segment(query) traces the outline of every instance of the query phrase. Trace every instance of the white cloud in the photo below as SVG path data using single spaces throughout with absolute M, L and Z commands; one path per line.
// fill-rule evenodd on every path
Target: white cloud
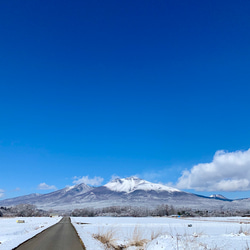
M 102 177 L 98 177 L 96 176 L 93 178 L 92 179 L 88 176 L 76 177 L 75 175 L 74 179 L 76 179 L 72 182 L 75 184 L 80 184 L 82 183 L 93 186 L 98 186 L 102 184 L 100 183 L 102 183 L 104 179 Z
M 0 198 L 4 196 L 4 192 L 6 192 L 2 189 L 0 189 Z
M 250 148 L 246 151 L 234 151 L 236 152 L 217 151 L 214 156 L 212 162 L 208 163 L 203 163 L 193 166 L 191 170 L 187 170 L 183 172 L 181 177 L 178 180 L 177 187 L 181 189 L 194 189 L 198 191 L 243 191 L 250 190 Z
M 57 188 L 53 185 L 48 185 L 45 183 L 41 183 L 38 185 L 38 189 L 43 190 L 56 190 Z

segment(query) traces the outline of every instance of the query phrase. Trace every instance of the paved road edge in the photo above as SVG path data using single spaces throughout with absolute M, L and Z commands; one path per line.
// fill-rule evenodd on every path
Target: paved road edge
M 16 249 L 30 240 L 38 236 L 38 235 L 42 233 L 46 230 L 54 226 L 59 223 L 60 223 L 63 218 L 62 216 L 62 219 L 56 223 L 47 228 L 44 229 L 40 232 L 36 234 L 30 238 L 21 243 L 17 246 L 13 248 L 12 249 L 12 250 L 16 250 Z
M 71 224 L 75 231 L 77 235 L 82 246 L 84 250 L 86 250 L 86 248 L 82 240 L 77 231 L 75 227 L 71 221 L 71 216 L 70 219 Z

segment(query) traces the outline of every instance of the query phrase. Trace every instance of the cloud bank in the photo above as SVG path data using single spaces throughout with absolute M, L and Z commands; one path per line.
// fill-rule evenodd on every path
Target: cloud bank
M 194 189 L 197 191 L 245 191 L 250 190 L 250 148 L 246 151 L 234 151 L 236 152 L 217 151 L 214 156 L 212 162 L 208 163 L 203 163 L 193 166 L 191 170 L 187 170 L 183 172 L 181 177 L 179 178 L 176 186 L 181 189 Z
M 41 183 L 38 185 L 38 189 L 41 190 L 56 190 L 57 188 L 53 185 L 48 185 L 45 183 Z
M 96 176 L 93 178 L 92 179 L 88 176 L 76 177 L 75 175 L 74 179 L 76 179 L 72 182 L 75 184 L 80 184 L 82 183 L 93 186 L 98 186 L 102 184 L 100 183 L 102 183 L 104 179 L 102 177 L 98 177 Z

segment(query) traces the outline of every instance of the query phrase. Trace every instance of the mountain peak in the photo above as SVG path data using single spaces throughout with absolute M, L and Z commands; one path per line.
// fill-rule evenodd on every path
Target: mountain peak
M 105 185 L 104 186 L 109 189 L 113 191 L 120 192 L 130 193 L 136 191 L 134 190 L 154 191 L 160 192 L 161 191 L 175 192 L 179 192 L 179 190 L 174 188 L 169 187 L 161 184 L 152 183 L 145 180 L 139 178 L 135 176 L 131 176 L 133 177 L 121 178 L 117 178 L 111 181 Z
M 211 198 L 226 200 L 227 200 L 229 199 L 224 196 L 220 194 L 214 194 L 209 196 Z
M 142 180 L 142 179 L 136 176 L 130 176 L 132 177 L 123 178 L 126 180 Z
M 66 193 L 71 191 L 72 190 L 76 189 L 80 190 L 78 189 L 85 190 L 89 190 L 93 188 L 84 183 L 80 183 L 80 184 L 73 185 L 71 186 L 67 186 L 64 188 L 60 190 L 54 192 L 62 191 L 61 190 Z

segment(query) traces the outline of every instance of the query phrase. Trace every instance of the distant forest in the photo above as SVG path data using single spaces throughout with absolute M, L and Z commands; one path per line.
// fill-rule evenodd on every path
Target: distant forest
M 113 206 L 102 208 L 92 208 L 88 207 L 80 209 L 75 209 L 72 211 L 63 212 L 61 211 L 56 211 L 51 209 L 47 211 L 39 209 L 34 205 L 28 204 L 21 204 L 11 207 L 0 207 L 0 217 L 32 217 L 51 216 L 51 214 L 57 214 L 63 216 L 65 215 L 75 217 L 94 217 L 101 216 L 124 217 L 143 217 L 160 216 L 158 217 L 167 216 L 172 216 L 176 217 L 180 216 L 185 217 L 217 217 L 240 216 L 245 216 L 250 215 L 250 210 L 230 210 L 224 211 L 223 209 L 217 210 L 201 210 L 186 208 L 175 208 L 171 205 L 164 204 L 159 206 L 154 209 L 149 209 L 146 207 L 120 206 Z

